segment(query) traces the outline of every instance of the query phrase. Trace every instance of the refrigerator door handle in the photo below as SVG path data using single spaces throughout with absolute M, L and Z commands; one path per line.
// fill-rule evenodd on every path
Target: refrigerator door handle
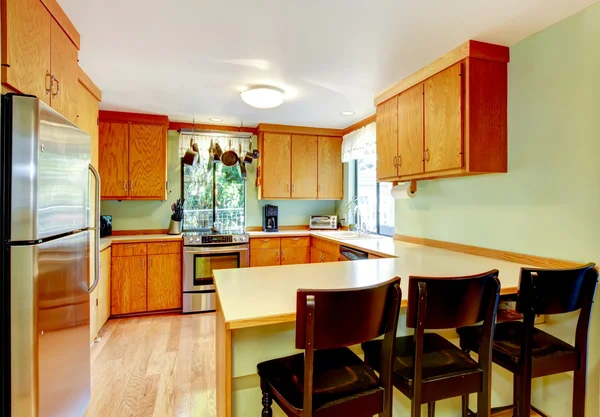
M 95 276 L 92 285 L 88 290 L 89 293 L 93 292 L 99 282 L 100 276 L 100 261 L 99 257 L 100 241 L 100 206 L 101 184 L 101 180 L 98 172 L 92 164 L 89 164 L 89 169 L 94 177 L 96 182 L 95 197 L 95 210 L 94 227 L 89 229 L 94 230 L 94 239 L 95 243 L 93 248 L 94 252 L 94 269 Z

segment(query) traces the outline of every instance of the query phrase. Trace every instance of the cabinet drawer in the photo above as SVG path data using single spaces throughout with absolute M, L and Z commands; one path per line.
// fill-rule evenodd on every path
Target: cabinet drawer
M 149 255 L 160 254 L 179 254 L 181 251 L 181 242 L 176 241 L 174 242 L 155 242 L 147 244 L 147 250 Z
M 280 249 L 280 238 L 252 238 L 250 241 L 250 249 Z
M 305 247 L 309 247 L 310 245 L 310 237 L 284 237 L 286 238 L 281 238 L 281 246 L 282 248 Z
M 139 256 L 147 254 L 147 243 L 136 243 L 132 244 L 123 243 L 119 244 L 112 244 L 112 257 L 131 256 Z

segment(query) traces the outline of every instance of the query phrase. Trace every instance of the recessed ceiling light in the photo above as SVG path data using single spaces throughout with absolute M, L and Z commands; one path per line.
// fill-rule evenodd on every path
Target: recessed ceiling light
M 250 87 L 248 90 L 241 92 L 241 97 L 244 102 L 251 106 L 258 108 L 273 108 L 283 104 L 283 90 L 270 86 L 261 85 Z
M 343 116 L 351 116 L 355 114 L 355 112 L 351 111 L 342 111 L 340 114 Z
M 224 120 L 221 118 L 210 118 L 209 120 L 213 122 L 221 122 Z

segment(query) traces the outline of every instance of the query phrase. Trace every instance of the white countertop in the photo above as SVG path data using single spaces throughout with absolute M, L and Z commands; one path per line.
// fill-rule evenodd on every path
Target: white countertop
M 139 235 L 128 235 L 108 236 L 100 239 L 100 249 L 101 251 L 110 247 L 112 243 L 131 242 L 159 241 L 170 240 L 182 240 L 182 235 L 155 234 L 141 234 Z
M 407 243 L 386 238 L 384 241 L 366 240 L 359 246 L 365 249 L 372 247 L 396 258 L 327 263 L 245 268 L 214 271 L 215 283 L 226 325 L 231 329 L 295 321 L 296 291 L 300 288 L 353 288 L 374 285 L 396 276 L 402 277 L 403 305 L 405 305 L 408 294 L 408 276 L 460 276 L 477 274 L 498 268 L 503 292 L 508 293 L 516 292 L 518 285 L 521 267 L 525 265 L 452 251 Z

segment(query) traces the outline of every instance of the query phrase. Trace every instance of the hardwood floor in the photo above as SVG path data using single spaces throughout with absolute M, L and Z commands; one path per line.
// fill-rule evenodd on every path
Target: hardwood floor
M 92 374 L 92 396 L 86 417 L 141 417 L 145 416 L 166 417 L 216 417 L 215 368 L 215 313 L 208 314 L 151 316 L 109 320 L 100 331 L 100 341 L 91 348 Z

